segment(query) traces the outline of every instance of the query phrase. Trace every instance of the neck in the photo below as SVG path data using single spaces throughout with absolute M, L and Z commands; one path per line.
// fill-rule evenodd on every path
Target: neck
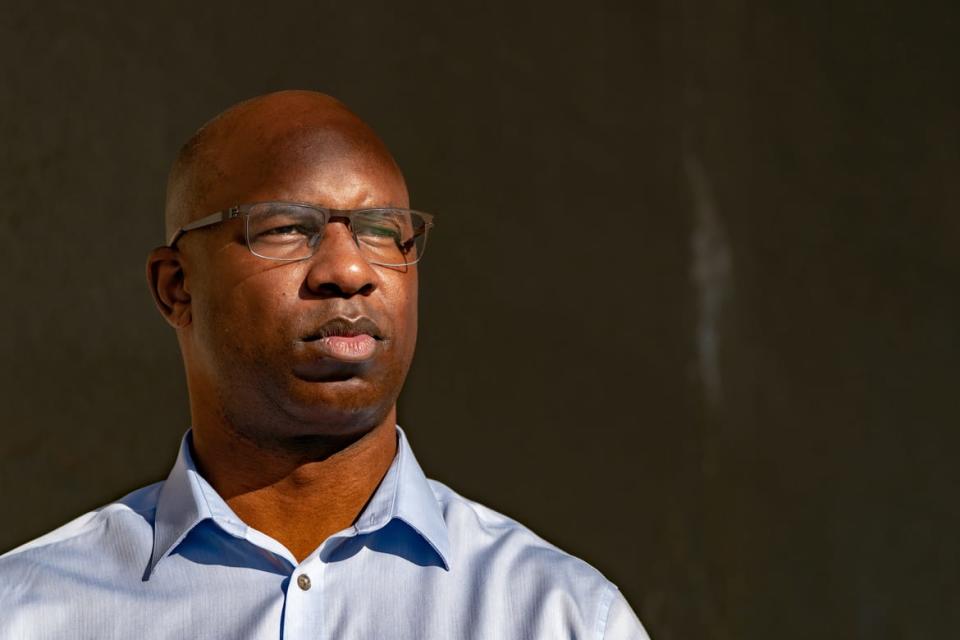
M 301 562 L 331 535 L 352 525 L 386 473 L 396 454 L 395 410 L 391 410 L 385 420 L 358 439 L 344 442 L 321 439 L 306 442 L 301 438 L 290 448 L 266 447 L 240 435 L 228 427 L 194 428 L 193 447 L 198 469 L 233 510 L 246 524 L 278 540 Z

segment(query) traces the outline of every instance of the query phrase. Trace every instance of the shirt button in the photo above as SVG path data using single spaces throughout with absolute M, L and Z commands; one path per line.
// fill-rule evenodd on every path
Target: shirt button
M 311 589 L 311 581 L 308 575 L 302 574 L 297 577 L 297 583 L 300 588 L 305 591 Z

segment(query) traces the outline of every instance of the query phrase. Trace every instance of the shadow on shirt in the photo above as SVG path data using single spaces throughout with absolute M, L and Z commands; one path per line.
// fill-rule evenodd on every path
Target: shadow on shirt
M 196 525 L 172 553 L 199 564 L 224 566 L 256 570 L 287 576 L 291 573 L 292 567 L 289 561 L 283 557 L 243 539 L 237 538 L 227 533 L 211 520 L 206 520 Z M 331 540 L 319 556 L 326 563 L 345 562 L 365 550 L 372 553 L 393 555 L 421 567 L 444 567 L 442 559 L 434 548 L 414 529 L 402 520 L 395 518 L 381 528 L 370 533 Z

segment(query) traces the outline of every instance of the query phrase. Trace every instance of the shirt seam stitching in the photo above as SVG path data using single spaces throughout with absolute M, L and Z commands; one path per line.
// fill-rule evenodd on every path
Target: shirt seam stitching
M 599 609 L 596 629 L 598 640 L 604 640 L 606 628 L 608 621 L 608 615 L 614 598 L 619 591 L 618 587 L 608 582 L 607 595 L 601 602 Z
M 107 508 L 112 505 L 108 505 L 99 510 L 92 519 L 80 530 L 66 537 L 50 541 L 44 544 L 36 545 L 31 545 L 29 541 L 20 548 L 14 549 L 2 555 L 2 560 L 17 557 L 25 553 L 45 549 L 55 545 L 68 543 L 76 539 L 94 532 L 98 529 L 102 528 L 114 511 L 124 512 L 120 509 L 112 510 L 107 514 Z M 155 506 L 141 510 L 129 509 L 129 511 L 138 515 L 143 516 L 152 511 L 155 511 Z

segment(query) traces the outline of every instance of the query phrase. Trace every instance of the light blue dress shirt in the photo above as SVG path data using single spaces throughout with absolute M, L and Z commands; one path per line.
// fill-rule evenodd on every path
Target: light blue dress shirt
M 398 426 L 398 449 L 394 461 L 355 525 L 331 536 L 301 563 L 278 541 L 244 524 L 195 468 L 188 430 L 168 478 L 85 515 L 44 536 L 0 556 L 0 638 L 20 640 L 57 638 L 308 639 L 629 639 L 644 640 L 648 636 L 618 589 L 590 565 L 555 548 L 512 519 L 462 497 L 441 483 L 426 478 Z

